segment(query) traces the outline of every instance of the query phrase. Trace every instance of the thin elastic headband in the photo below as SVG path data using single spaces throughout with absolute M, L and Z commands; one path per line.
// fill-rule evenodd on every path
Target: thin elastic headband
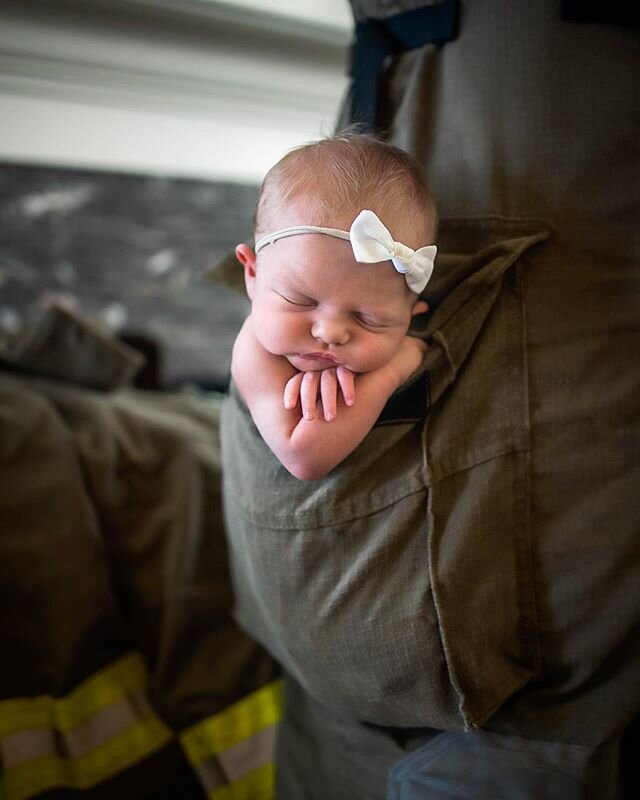
M 266 246 L 286 237 L 310 233 L 322 234 L 350 241 L 356 261 L 360 263 L 377 263 L 382 261 L 391 260 L 396 270 L 405 276 L 408 287 L 418 294 L 422 292 L 431 276 L 437 249 L 436 245 L 427 245 L 415 251 L 400 242 L 395 242 L 387 229 L 373 211 L 363 210 L 358 214 L 349 231 L 325 227 L 300 225 L 281 229 L 260 238 L 255 245 L 256 255 Z
M 301 225 L 282 229 L 261 238 L 255 245 L 255 252 L 257 256 L 259 251 L 269 244 L 273 243 L 279 239 L 306 233 L 318 233 L 346 240 L 350 240 L 350 233 L 339 229 L 314 226 L 309 226 Z

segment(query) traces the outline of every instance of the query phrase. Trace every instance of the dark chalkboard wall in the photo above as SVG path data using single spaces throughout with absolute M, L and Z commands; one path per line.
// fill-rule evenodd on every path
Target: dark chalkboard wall
M 232 340 L 247 310 L 246 299 L 232 290 L 202 281 L 203 272 L 226 255 L 241 241 L 251 241 L 251 222 L 258 187 L 213 182 L 15 165 L 0 165 L 0 335 L 5 343 L 35 324 L 52 297 L 71 303 L 84 314 L 104 320 L 117 332 L 144 334 L 160 344 L 163 386 L 173 387 L 187 381 L 214 386 L 226 383 Z

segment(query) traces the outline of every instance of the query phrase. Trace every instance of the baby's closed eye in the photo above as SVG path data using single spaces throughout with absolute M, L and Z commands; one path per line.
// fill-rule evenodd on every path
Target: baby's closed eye
M 376 329 L 381 329 L 393 327 L 393 324 L 388 321 L 362 313 L 356 313 L 355 316 L 358 321 L 363 325 L 369 328 Z
M 294 306 L 302 308 L 312 308 L 316 306 L 316 302 L 311 298 L 286 295 L 279 292 L 277 294 L 288 304 Z

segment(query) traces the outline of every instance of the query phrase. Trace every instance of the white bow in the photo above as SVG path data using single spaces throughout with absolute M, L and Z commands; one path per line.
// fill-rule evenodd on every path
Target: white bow
M 433 271 L 434 261 L 438 246 L 432 245 L 425 246 L 415 251 L 402 243 L 394 241 L 390 233 L 374 212 L 370 210 L 362 210 L 351 225 L 349 236 L 355 259 L 361 263 L 373 263 L 390 260 L 398 272 L 404 274 L 408 287 L 417 294 L 421 293 L 427 284 Z

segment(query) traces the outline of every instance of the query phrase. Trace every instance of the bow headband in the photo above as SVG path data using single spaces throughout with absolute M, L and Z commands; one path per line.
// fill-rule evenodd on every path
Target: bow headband
M 418 294 L 425 288 L 432 274 L 434 261 L 437 250 L 436 245 L 430 245 L 414 250 L 398 242 L 394 241 L 390 233 L 373 211 L 363 210 L 357 216 L 348 232 L 340 229 L 301 225 L 282 229 L 266 235 L 256 242 L 255 247 L 256 254 L 264 247 L 282 238 L 307 233 L 318 233 L 350 241 L 356 261 L 360 263 L 375 263 L 387 260 L 391 260 L 396 270 L 404 276 L 409 289 Z

